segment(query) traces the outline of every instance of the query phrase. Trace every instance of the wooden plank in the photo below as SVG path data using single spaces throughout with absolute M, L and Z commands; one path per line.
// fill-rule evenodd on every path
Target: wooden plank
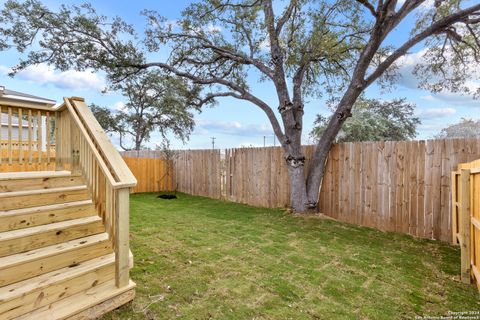
M 6 212 L 0 212 L 0 232 L 19 229 L 26 228 L 58 222 L 67 220 L 74 219 L 96 215 L 95 207 L 90 199 L 85 201 L 71 202 L 62 204 L 50 205 L 38 207 L 13 210 Z
M 452 242 L 457 245 L 458 227 L 458 222 L 459 224 L 458 215 L 459 206 L 458 203 L 458 191 L 457 187 L 458 177 L 457 179 L 458 173 L 454 171 L 451 175 L 452 183 L 452 219 L 451 217 L 452 225 Z
M 33 160 L 33 123 L 32 110 L 29 109 L 28 112 L 28 151 L 29 163 L 32 164 Z
M 441 185 L 442 179 L 442 153 L 444 153 L 444 145 L 443 140 L 434 140 L 433 142 L 434 148 L 432 172 L 432 225 L 433 239 L 439 240 L 441 237 L 441 193 L 442 189 Z
M 101 218 L 95 215 L 87 217 L 70 220 L 28 228 L 4 232 L 0 233 L 0 257 L 6 256 L 22 252 L 25 252 L 39 248 L 61 243 L 80 238 L 104 232 L 105 230 Z
M 43 150 L 42 139 L 42 115 L 41 111 L 37 111 L 37 133 L 36 131 L 37 137 L 37 148 L 38 154 L 37 152 L 38 158 L 38 163 L 41 163 L 42 161 L 42 153 L 41 151 Z
M 419 149 L 417 141 L 411 141 L 411 148 L 409 152 L 409 158 L 408 165 L 410 169 L 409 180 L 409 196 L 407 205 L 409 206 L 409 234 L 413 235 L 417 235 L 417 225 L 418 219 L 417 217 L 418 211 L 417 207 L 418 203 L 418 182 L 417 178 L 418 172 L 417 163 L 419 156 Z
M 3 114 L 3 106 L 0 105 L 0 166 L 2 165 L 3 157 L 3 152 L 4 152 L 2 140 L 2 128 L 3 122 L 2 124 Z
M 59 300 L 90 289 L 100 284 L 113 280 L 115 271 L 114 266 L 114 255 L 112 254 L 78 264 L 74 266 L 68 267 L 42 275 L 32 279 L 28 279 L 8 286 L 0 289 L 0 317 L 3 319 L 11 319 Z
M 51 122 L 50 113 L 48 112 L 46 112 L 46 134 L 45 132 L 46 140 L 46 151 L 47 163 L 50 163 L 51 159 Z
M 28 252 L 0 258 L 0 286 L 3 286 L 30 278 L 78 263 L 92 259 L 112 252 L 111 242 L 106 233 L 66 242 L 61 244 L 38 249 Z
M 116 227 L 115 250 L 115 269 L 116 273 L 115 282 L 117 288 L 128 286 L 130 280 L 129 273 L 129 252 L 130 248 L 129 243 L 129 200 L 130 192 L 129 188 L 125 188 L 116 190 L 116 207 L 115 217 Z
M 84 311 L 96 306 L 121 295 L 127 292 L 133 292 L 135 285 L 132 281 L 126 286 L 120 289 L 116 288 L 114 284 L 110 282 L 104 282 L 106 283 L 94 287 L 86 291 L 61 300 L 56 301 L 17 318 L 16 320 L 45 319 L 54 319 L 58 320 L 71 319 L 96 319 L 94 318 L 89 318 L 89 313 L 83 313 Z M 128 296 L 130 300 L 133 299 L 134 294 L 130 293 Z M 125 301 L 125 298 L 120 301 Z
M 0 193 L 0 210 L 8 210 L 46 205 L 56 204 L 74 201 L 88 200 L 90 198 L 88 190 L 85 186 L 72 186 L 74 187 L 57 188 L 42 190 L 35 190 L 19 191 L 7 193 Z
M 135 291 L 136 290 L 132 289 L 125 292 L 112 297 L 108 299 L 101 303 L 95 305 L 73 316 L 69 317 L 69 320 L 92 320 L 101 318 L 101 316 L 118 308 L 121 306 L 126 304 L 134 299 L 135 295 Z
M 13 163 L 13 155 L 12 150 L 13 152 L 12 145 L 13 134 L 12 129 L 12 108 L 10 107 L 8 107 L 8 163 L 11 164 Z
M 470 224 L 471 220 L 470 213 L 470 171 L 467 169 L 462 169 L 460 176 L 459 194 L 460 210 L 460 226 L 461 248 L 461 276 L 462 282 L 466 283 L 470 283 L 470 273 L 471 269 L 470 267 L 471 263 L 470 256 Z
M 83 177 L 79 176 L 75 176 L 55 177 L 44 176 L 42 177 L 27 179 L 20 179 L 0 180 L 0 192 L 9 192 L 22 191 L 44 189 L 42 190 L 55 188 L 75 186 L 84 185 L 84 181 Z
M 23 117 L 22 110 L 20 107 L 18 110 L 18 134 L 19 154 L 19 163 L 22 164 L 23 164 L 24 159 L 24 155 L 23 135 Z

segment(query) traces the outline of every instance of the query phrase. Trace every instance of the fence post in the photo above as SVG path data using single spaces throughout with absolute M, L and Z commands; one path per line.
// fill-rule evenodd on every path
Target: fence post
M 470 243 L 470 226 L 471 222 L 470 211 L 470 169 L 462 169 L 460 174 L 459 195 L 459 226 L 460 236 L 461 258 L 461 280 L 465 283 L 470 283 L 471 277 Z
M 116 231 L 115 246 L 115 252 L 116 286 L 120 288 L 128 285 L 129 281 L 129 204 L 130 188 L 123 188 L 116 190 L 115 221 L 116 225 L 115 227 Z

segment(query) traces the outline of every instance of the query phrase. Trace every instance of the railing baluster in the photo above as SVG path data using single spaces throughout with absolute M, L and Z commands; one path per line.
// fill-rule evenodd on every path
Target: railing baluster
M 33 127 L 32 110 L 29 109 L 28 112 L 28 148 L 29 164 L 31 165 L 33 162 Z
M 0 149 L 1 147 L 0 154 L 0 164 L 1 166 L 3 160 L 4 154 L 3 156 L 4 148 L 4 144 L 2 140 L 3 122 L 3 108 L 4 107 L 0 106 Z
M 42 118 L 41 111 L 38 111 L 37 114 L 37 143 L 38 161 L 39 166 L 42 162 Z
M 8 163 L 11 165 L 13 162 L 13 157 L 12 140 L 12 136 L 13 132 L 12 127 L 12 108 L 10 107 L 8 107 Z
M 19 148 L 18 146 L 19 158 L 19 164 L 23 164 L 23 156 L 24 158 L 23 150 L 24 146 L 23 145 L 23 117 L 22 108 L 18 108 L 18 142 Z
M 45 133 L 46 139 L 46 145 L 47 161 L 48 166 L 50 163 L 50 157 L 51 135 L 50 131 L 51 129 L 50 118 L 50 114 L 47 110 L 46 115 L 46 135 Z
M 62 159 L 63 155 L 62 142 L 64 138 L 63 136 L 66 132 L 64 131 L 61 116 L 61 112 L 57 111 L 56 113 L 55 111 L 55 170 L 64 170 L 63 160 Z

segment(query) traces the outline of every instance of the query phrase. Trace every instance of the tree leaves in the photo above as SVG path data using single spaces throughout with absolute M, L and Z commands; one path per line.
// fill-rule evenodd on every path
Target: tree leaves
M 414 114 L 415 105 L 406 102 L 404 98 L 391 101 L 382 101 L 371 99 L 366 99 L 357 101 L 352 110 L 352 117 L 346 120 L 336 139 L 337 142 L 372 141 L 396 141 L 413 139 L 416 135 L 416 128 L 420 121 Z M 315 140 L 319 139 L 328 125 L 329 118 L 317 114 L 313 129 L 309 135 Z

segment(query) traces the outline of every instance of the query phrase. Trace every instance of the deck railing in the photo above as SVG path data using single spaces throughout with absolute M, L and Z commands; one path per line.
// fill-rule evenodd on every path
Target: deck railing
M 69 170 L 83 175 L 89 188 L 98 213 L 102 217 L 114 248 L 116 257 L 116 287 L 122 287 L 129 284 L 129 200 L 130 188 L 136 185 L 136 180 L 119 154 L 85 103 L 82 98 L 65 98 L 63 104 L 56 108 L 41 106 L 28 105 L 2 106 L 0 110 L 2 122 L 0 137 L 0 164 L 9 165 L 7 171 L 51 170 Z M 23 167 L 18 169 L 15 165 Z
M 12 166 L 11 170 L 23 167 L 31 170 L 33 168 L 45 170 L 52 167 L 55 162 L 55 155 L 53 135 L 55 129 L 54 125 L 55 121 L 54 116 L 55 112 L 49 110 L 28 108 L 19 106 L 0 106 L 0 166 L 8 165 Z

